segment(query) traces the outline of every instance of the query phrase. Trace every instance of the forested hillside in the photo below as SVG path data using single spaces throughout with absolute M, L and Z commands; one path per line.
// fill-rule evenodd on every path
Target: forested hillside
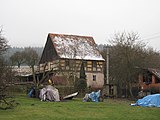
M 9 62 L 10 62 L 10 57 L 15 53 L 18 51 L 20 52 L 24 50 L 26 48 L 24 47 L 9 47 L 11 48 L 7 49 L 6 53 L 4 55 L 5 60 Z M 39 56 L 40 58 L 43 51 L 43 47 L 30 47 L 35 50 Z M 101 45 L 97 45 L 97 48 L 100 50 L 98 51 L 103 51 L 103 50 L 106 45 L 99 44 Z
M 20 51 L 20 52 L 24 50 L 26 48 L 22 47 L 10 47 L 10 49 L 9 47 L 4 55 L 5 60 L 9 62 L 11 60 L 9 60 L 12 55 L 18 51 Z M 40 57 L 42 53 L 43 49 L 43 47 L 30 47 L 35 50 L 39 56 Z

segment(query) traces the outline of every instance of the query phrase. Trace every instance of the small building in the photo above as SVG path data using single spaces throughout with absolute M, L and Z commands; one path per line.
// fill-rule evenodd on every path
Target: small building
M 15 73 L 16 79 L 14 82 L 14 84 L 22 84 L 29 83 L 33 83 L 33 79 L 32 70 L 29 66 L 20 66 L 20 68 L 17 67 L 19 66 L 12 66 L 12 71 Z M 36 65 L 35 68 L 36 70 Z
M 104 64 L 105 60 L 102 57 L 102 56 L 96 47 L 96 44 L 93 38 L 94 37 L 82 36 L 75 35 L 55 34 L 49 33 L 47 39 L 41 58 L 39 63 L 39 67 L 38 69 L 41 74 L 45 69 L 45 73 L 46 72 L 52 71 L 52 74 L 50 78 L 54 81 L 55 84 L 72 85 L 73 85 L 76 79 L 76 77 L 79 77 L 81 63 L 83 62 L 84 64 L 87 82 L 88 87 L 98 88 L 102 88 L 104 84 L 104 72 L 103 74 L 104 68 Z
M 143 69 L 141 74 L 139 76 L 139 82 L 141 91 L 147 92 L 149 94 L 156 93 L 160 92 L 160 70 L 158 69 L 149 68 L 147 69 Z

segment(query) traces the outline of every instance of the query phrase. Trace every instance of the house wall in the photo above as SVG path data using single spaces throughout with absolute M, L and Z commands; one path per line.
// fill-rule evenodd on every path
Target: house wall
M 151 77 L 151 82 L 147 83 L 149 82 L 145 82 L 143 74 L 140 74 L 139 77 L 139 83 L 142 91 L 143 91 L 155 88 L 155 89 L 159 90 L 158 89 L 160 90 L 160 83 L 157 83 L 156 80 L 157 79 L 155 75 L 152 74 Z
M 59 76 L 63 76 L 65 75 L 68 79 L 70 75 L 74 75 L 78 77 L 79 77 L 80 68 L 82 60 L 76 60 L 62 59 L 58 59 L 60 60 L 55 60 L 51 62 L 48 62 L 46 65 L 45 71 L 47 71 L 52 70 L 57 72 L 55 73 Z M 87 85 L 91 87 L 98 88 L 102 88 L 104 84 L 104 80 L 103 67 L 104 61 L 95 61 L 87 60 L 83 62 L 85 63 L 84 64 L 86 73 Z M 42 72 L 44 69 L 45 64 L 40 64 L 40 71 Z
M 87 79 L 87 83 L 88 87 L 91 86 L 89 87 L 96 88 L 102 88 L 104 84 L 104 74 L 102 73 L 86 73 Z M 93 76 L 96 76 L 95 81 L 93 77 Z
M 47 41 L 45 46 L 46 46 L 43 51 L 41 58 L 39 62 L 39 64 L 41 64 L 52 61 L 53 60 L 55 60 L 59 58 L 59 56 L 58 56 L 56 51 L 54 47 L 53 48 L 53 44 L 51 39 L 48 35 Z

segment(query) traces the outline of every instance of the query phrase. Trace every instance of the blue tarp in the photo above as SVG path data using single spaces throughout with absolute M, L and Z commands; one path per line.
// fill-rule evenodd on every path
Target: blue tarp
M 96 92 L 92 92 L 89 94 L 89 98 L 94 102 L 99 102 L 100 92 L 100 90 Z
M 154 95 L 150 95 L 143 97 L 145 98 L 140 99 L 134 104 L 131 105 L 135 106 L 139 106 L 152 107 L 160 107 L 160 94 L 152 94 Z
M 32 97 L 33 95 L 34 89 L 31 89 L 28 94 L 29 97 Z
M 99 102 L 100 92 L 100 90 L 96 92 L 92 92 L 88 94 L 87 93 L 83 99 L 83 102 L 86 102 L 91 100 L 93 102 Z

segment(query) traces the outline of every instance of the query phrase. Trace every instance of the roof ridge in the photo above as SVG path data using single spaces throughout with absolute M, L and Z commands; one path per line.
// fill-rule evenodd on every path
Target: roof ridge
M 51 35 L 52 37 L 52 35 L 57 36 L 72 36 L 79 37 L 90 38 L 94 38 L 92 36 L 88 36 L 80 35 L 66 34 L 62 34 L 54 33 L 50 33 L 47 35 Z

